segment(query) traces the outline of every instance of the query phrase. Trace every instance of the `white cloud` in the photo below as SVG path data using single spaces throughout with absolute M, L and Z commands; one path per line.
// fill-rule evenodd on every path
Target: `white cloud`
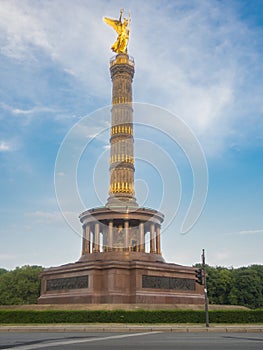
M 17 256 L 13 254 L 0 254 L 0 260 L 6 261 L 7 260 L 13 260 L 17 258 Z
M 0 152 L 8 152 L 13 150 L 13 148 L 11 144 L 11 143 L 5 141 L 1 141 L 0 139 Z
M 29 109 L 21 109 L 10 106 L 4 103 L 0 103 L 0 106 L 5 110 L 6 110 L 14 115 L 24 115 L 26 116 L 34 114 L 47 112 L 49 113 L 53 113 L 58 111 L 52 108 L 41 106 L 36 106 Z
M 163 7 L 158 1 L 145 2 L 137 1 L 131 2 L 126 1 L 116 5 L 115 1 L 96 1 L 96 3 L 80 0 L 73 2 L 58 0 L 47 2 L 38 2 L 13 0 L 0 2 L 0 26 L 2 30 L 2 54 L 18 60 L 32 59 L 37 61 L 38 49 L 42 51 L 63 70 L 85 84 L 89 94 L 110 100 L 111 85 L 108 69 L 109 49 L 117 35 L 101 21 L 103 15 L 117 18 L 119 6 L 124 7 L 132 12 L 131 38 L 128 51 L 135 57 L 136 73 L 134 80 L 134 100 L 160 105 L 180 115 L 197 134 L 208 152 L 212 154 L 220 152 L 224 149 L 226 139 L 232 137 L 245 139 L 244 134 L 254 132 L 254 139 L 260 131 L 254 122 L 262 111 L 261 95 L 259 85 L 262 75 L 261 58 L 256 49 L 262 37 L 259 29 L 250 27 L 236 15 L 235 4 L 230 5 L 223 2 L 199 1 L 167 1 Z M 22 114 L 29 113 L 33 110 L 17 110 L 13 113 Z M 248 123 L 248 115 L 250 126 L 244 128 L 244 123 Z
M 102 14 L 107 6 L 104 2 L 97 2 L 95 6 L 91 3 L 84 1 L 67 2 L 58 0 L 44 3 L 39 8 L 39 3 L 25 0 L 22 4 L 21 1 L 2 2 L 0 5 L 0 26 L 5 34 L 5 39 L 1 49 L 2 54 L 15 59 L 24 61 L 26 59 L 37 60 L 37 49 L 44 51 L 51 59 L 60 64 L 62 69 L 85 83 L 90 87 L 92 81 L 94 95 L 101 93 L 104 86 L 107 82 L 107 77 L 105 73 L 107 70 L 107 44 L 111 39 L 110 31 L 105 30 L 102 20 Z M 103 50 L 101 48 L 105 46 Z
M 244 235 L 252 235 L 259 234 L 263 234 L 263 229 L 258 229 L 260 230 L 247 230 L 241 231 L 237 234 Z
M 35 220 L 35 223 L 54 224 L 57 223 L 63 223 L 64 225 L 64 218 L 61 212 L 59 211 L 54 211 L 50 212 L 46 211 L 36 211 L 34 212 L 25 213 L 27 214 L 25 215 Z M 79 214 L 75 212 L 67 212 L 64 214 L 68 216 L 66 217 L 72 217 L 73 219 L 78 218 L 78 216 Z
M 31 54 L 31 50 L 28 50 L 28 46 L 33 45 L 40 47 L 46 50 L 50 49 L 45 32 L 35 17 L 33 16 L 31 11 L 28 11 L 29 2 L 26 1 L 22 3 L 15 1 L 2 1 L 0 7 L 0 24 L 6 31 L 6 38 L 5 45 L 2 46 L 1 53 L 9 57 L 17 59 L 23 59 L 34 58 Z
M 255 230 L 251 229 L 252 230 L 244 230 L 233 232 L 226 233 L 225 235 L 240 235 L 244 236 L 249 235 L 258 235 L 263 234 L 263 229 L 259 229 Z
M 105 117 L 110 114 L 108 108 L 104 110 L 99 110 L 95 113 L 96 120 L 93 116 L 88 116 L 80 120 L 79 123 L 74 125 L 74 129 L 72 133 L 72 137 L 77 138 L 81 138 L 81 139 L 85 138 L 85 143 L 87 139 L 91 139 L 89 140 L 95 139 L 108 144 L 109 133 L 110 127 L 109 121 L 105 120 Z M 103 113 L 103 111 L 105 115 L 103 120 L 101 116 Z
M 38 223 L 48 223 L 61 222 L 63 219 L 62 214 L 59 212 L 50 212 L 38 211 L 34 211 L 36 212 L 32 212 L 25 214 L 35 220 Z
M 38 113 L 45 112 L 53 112 L 53 110 L 49 108 L 43 107 L 36 107 L 29 109 L 25 110 L 16 108 L 11 110 L 13 114 L 22 115 L 26 115 Z
M 254 32 L 243 23 L 238 20 L 231 8 L 219 3 L 201 1 L 203 2 L 191 2 L 191 11 L 179 11 L 174 16 L 169 16 L 167 7 L 160 10 L 159 19 L 156 23 L 156 14 L 153 10 L 147 15 L 155 20 L 140 31 L 140 40 L 135 42 L 135 56 L 139 66 L 135 81 L 139 79 L 138 90 L 148 89 L 148 101 L 154 96 L 154 103 L 160 104 L 177 113 L 191 126 L 201 139 L 207 151 L 211 153 L 217 152 L 222 146 L 232 130 L 237 127 L 237 122 L 243 121 L 249 109 L 261 111 L 261 104 L 250 103 L 250 99 L 254 94 L 259 95 L 260 91 L 253 88 L 253 93 L 247 90 L 248 86 L 254 87 L 253 81 L 257 78 L 255 73 L 249 76 L 250 67 L 252 63 L 259 74 L 262 74 L 261 64 L 254 45 L 259 39 L 260 33 Z M 138 37 L 139 28 L 135 28 L 136 32 L 134 36 Z M 239 99 L 245 90 L 247 95 Z M 151 28 L 151 35 L 147 32 Z M 144 82 L 147 76 L 147 83 Z M 239 105 L 238 110 L 234 109 Z

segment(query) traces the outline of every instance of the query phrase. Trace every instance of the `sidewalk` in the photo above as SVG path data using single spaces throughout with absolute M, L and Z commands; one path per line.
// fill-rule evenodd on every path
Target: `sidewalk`
M 186 333 L 203 332 L 223 332 L 236 333 L 234 332 L 243 333 L 263 333 L 263 325 L 251 325 L 247 324 L 241 325 L 227 325 L 211 324 L 209 328 L 206 328 L 205 325 L 173 324 L 149 324 L 145 325 L 135 324 L 79 324 L 80 325 L 72 324 L 62 324 L 58 325 L 54 324 L 49 324 L 45 325 L 0 325 L 0 332 L 90 332 L 94 333 L 99 332 L 116 332 L 118 333 L 123 332 L 127 333 L 129 332 L 133 333 L 144 332 L 182 332 Z

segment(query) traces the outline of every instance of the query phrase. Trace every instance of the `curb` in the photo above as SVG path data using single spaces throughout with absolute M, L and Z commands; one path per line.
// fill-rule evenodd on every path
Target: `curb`
M 191 326 L 155 325 L 110 325 L 105 324 L 101 325 L 55 325 L 40 325 L 34 326 L 30 325 L 16 326 L 10 326 L 8 325 L 0 326 L 0 332 L 82 332 L 91 333 L 104 332 L 129 333 L 152 332 L 166 332 L 189 333 L 208 333 L 212 332 L 225 333 L 263 333 L 263 325 L 255 326 L 221 326 L 213 325 L 208 328 L 204 326 Z

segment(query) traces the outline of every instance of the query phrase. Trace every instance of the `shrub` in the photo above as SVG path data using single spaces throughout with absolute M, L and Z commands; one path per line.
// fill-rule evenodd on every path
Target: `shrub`
M 205 312 L 197 310 L 160 310 L 148 311 L 144 310 L 128 311 L 121 310 L 107 311 L 99 310 L 93 311 L 82 310 L 78 311 L 52 310 L 39 311 L 27 310 L 0 310 L 0 323 L 4 324 L 27 323 L 105 323 L 148 323 L 152 324 L 161 323 L 205 323 Z M 210 323 L 263 323 L 263 309 L 259 309 L 257 310 L 227 310 L 221 311 L 215 310 L 209 312 Z

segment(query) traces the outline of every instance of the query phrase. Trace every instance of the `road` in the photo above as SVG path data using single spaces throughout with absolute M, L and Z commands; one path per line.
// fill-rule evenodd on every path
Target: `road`
M 0 332 L 0 350 L 6 349 L 27 350 L 43 349 L 60 350 L 64 349 L 75 350 L 87 349 L 104 350 L 114 350 L 118 349 L 125 350 L 129 350 L 133 349 L 140 350 L 200 350 L 210 349 L 217 350 L 244 350 L 251 349 L 249 350 L 263 349 L 263 333 L 176 333 L 158 332 L 129 333 L 69 333 L 13 332 Z

